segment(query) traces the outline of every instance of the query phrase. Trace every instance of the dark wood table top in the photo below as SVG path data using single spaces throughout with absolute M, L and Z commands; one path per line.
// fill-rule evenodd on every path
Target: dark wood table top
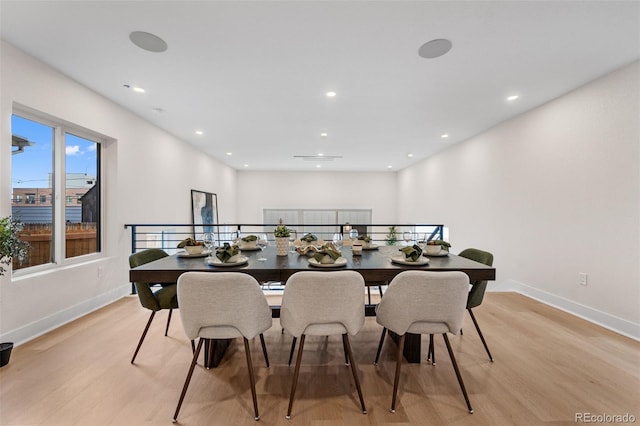
M 268 247 L 263 251 L 243 251 L 241 255 L 248 256 L 248 264 L 230 267 L 209 266 L 204 258 L 190 258 L 174 255 L 134 268 L 130 270 L 130 282 L 175 283 L 181 274 L 188 271 L 229 272 L 243 272 L 251 275 L 261 282 L 270 281 L 286 282 L 287 278 L 297 271 L 319 270 L 328 271 L 346 269 L 355 270 L 362 274 L 366 282 L 372 283 L 389 281 L 399 273 L 405 270 L 450 271 L 461 271 L 467 274 L 471 280 L 495 280 L 495 268 L 452 254 L 444 257 L 429 257 L 429 264 L 422 266 L 410 266 L 392 263 L 389 258 L 399 255 L 397 246 L 382 246 L 375 250 L 365 250 L 361 256 L 352 256 L 351 247 L 342 247 L 343 257 L 348 261 L 345 266 L 334 268 L 320 268 L 309 265 L 308 257 L 291 252 L 286 256 L 277 256 L 274 247 Z M 259 258 L 267 258 L 261 262 Z

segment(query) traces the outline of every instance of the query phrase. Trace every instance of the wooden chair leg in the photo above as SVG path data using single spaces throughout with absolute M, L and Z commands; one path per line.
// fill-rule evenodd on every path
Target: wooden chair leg
M 305 339 L 305 334 L 301 334 L 300 343 L 294 373 L 291 391 L 290 398 L 286 419 L 291 419 L 291 414 L 293 402 L 297 385 L 299 373 L 300 366 L 302 357 L 304 343 Z
M 397 360 L 394 381 L 393 393 L 392 397 L 391 412 L 395 413 L 396 402 L 399 380 L 401 367 L 403 356 L 403 351 L 405 340 L 406 334 L 403 334 L 400 338 L 398 343 Z
M 177 417 L 179 413 L 182 404 L 189 384 L 196 364 L 199 353 L 201 350 L 204 339 L 200 338 L 195 352 L 185 381 L 179 400 L 176 410 L 173 417 L 173 423 L 177 422 Z
M 269 368 L 270 366 L 265 342 L 263 334 L 262 333 L 259 335 L 263 352 L 266 364 L 266 367 Z
M 494 361 L 484 337 L 482 333 L 478 323 L 472 310 L 470 308 L 468 309 L 467 309 L 472 319 L 476 329 L 480 337 L 486 351 L 491 362 L 493 362 Z
M 469 413 L 473 413 L 473 410 L 471 406 L 465 386 L 463 381 L 454 355 L 447 335 L 446 333 L 443 333 L 443 337 L 452 362 L 453 367 L 455 372 L 460 386 L 468 408 Z
M 133 364 L 142 344 L 145 338 L 149 328 L 151 324 L 156 313 L 155 311 L 152 311 L 148 321 L 142 334 L 139 341 L 133 356 L 131 360 L 131 364 Z
M 168 336 L 168 331 L 171 319 L 173 309 L 169 309 L 167 324 L 166 325 L 165 336 Z
M 383 344 L 385 337 L 387 329 L 385 328 L 383 328 L 383 329 L 378 347 L 374 363 L 374 365 L 377 365 L 379 360 L 379 358 Z
M 258 408 L 256 391 L 255 386 L 255 379 L 253 367 L 251 357 L 251 353 L 249 345 L 248 339 L 243 337 L 245 350 L 250 382 L 253 402 L 255 415 L 255 420 L 258 421 L 260 417 L 259 416 Z M 262 333 L 260 336 L 262 337 Z
M 291 365 L 292 359 L 294 354 L 297 338 L 294 336 L 292 341 L 289 358 L 288 363 L 289 368 Z
M 345 365 L 348 366 L 350 365 L 350 359 L 348 355 L 347 344 L 346 346 L 345 340 L 343 337 L 343 350 L 345 358 Z
M 361 389 L 360 383 L 355 364 L 348 336 L 346 333 L 342 335 L 343 339 L 343 344 L 345 348 L 345 351 L 348 355 L 349 361 L 351 368 L 356 387 L 359 397 L 363 414 L 367 414 L 367 412 L 364 401 Z
M 434 342 L 434 338 L 433 334 L 429 334 L 429 343 L 428 350 L 427 359 L 432 365 L 436 365 L 435 359 Z

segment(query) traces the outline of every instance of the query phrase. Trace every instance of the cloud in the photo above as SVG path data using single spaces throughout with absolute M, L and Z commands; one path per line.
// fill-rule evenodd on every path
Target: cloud
M 96 151 L 97 149 L 97 144 L 92 144 L 87 147 L 87 151 L 92 152 Z
M 73 146 L 66 146 L 65 150 L 66 154 L 66 155 L 70 156 L 75 155 L 81 153 L 79 145 L 75 145 Z

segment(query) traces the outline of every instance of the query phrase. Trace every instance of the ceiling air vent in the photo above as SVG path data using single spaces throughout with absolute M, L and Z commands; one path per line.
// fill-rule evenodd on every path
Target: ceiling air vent
M 328 155 L 295 155 L 292 157 L 302 159 L 305 161 L 315 161 L 313 162 L 322 161 L 334 161 L 335 159 L 339 159 L 343 158 L 342 156 Z

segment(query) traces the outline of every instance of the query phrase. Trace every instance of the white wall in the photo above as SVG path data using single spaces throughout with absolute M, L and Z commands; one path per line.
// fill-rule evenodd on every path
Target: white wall
M 409 222 L 416 219 L 412 212 L 427 211 L 430 220 L 447 224 L 451 230 L 451 242 L 456 252 L 471 246 L 494 252 L 498 279 L 492 287 L 516 289 L 640 339 L 640 176 L 640 117 L 639 96 L 640 66 L 637 62 L 507 122 L 399 173 L 399 221 Z M 423 197 L 417 197 L 408 183 L 419 180 Z M 588 273 L 588 286 L 578 285 L 578 272 Z
M 237 215 L 239 223 L 263 223 L 262 211 L 269 208 L 284 209 L 373 209 L 372 223 L 394 223 L 396 219 L 396 173 L 388 172 L 282 172 L 261 172 L 239 171 L 237 177 Z
M 221 220 L 235 221 L 235 171 L 219 162 L 196 151 L 188 145 L 2 41 L 0 56 L 1 69 L 0 176 L 0 216 L 10 215 L 11 173 L 11 115 L 14 102 L 106 135 L 115 140 L 105 146 L 104 153 L 107 166 L 104 178 L 106 195 L 105 238 L 103 256 L 91 262 L 82 262 L 36 274 L 29 274 L 12 278 L 11 274 L 0 277 L 0 340 L 20 343 L 127 294 L 130 289 L 128 278 L 129 231 L 124 229 L 124 223 L 191 223 L 190 189 L 196 189 L 217 193 Z M 98 280 L 97 268 L 103 266 L 107 274 Z

